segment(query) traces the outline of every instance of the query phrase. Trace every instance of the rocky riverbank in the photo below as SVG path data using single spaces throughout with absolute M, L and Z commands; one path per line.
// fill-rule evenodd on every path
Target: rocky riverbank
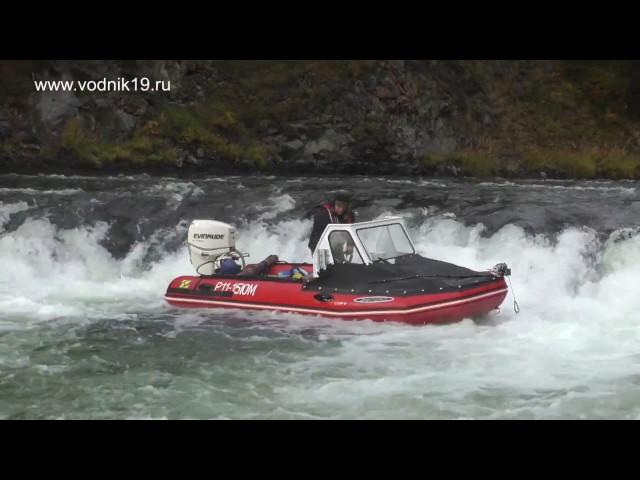
M 640 178 L 640 67 L 634 62 L 482 61 L 33 61 L 0 63 L 0 171 L 76 170 L 239 173 L 337 173 L 372 174 L 587 178 Z M 170 91 L 106 92 L 36 92 L 35 80 L 97 81 L 103 79 L 135 78 L 170 84 Z

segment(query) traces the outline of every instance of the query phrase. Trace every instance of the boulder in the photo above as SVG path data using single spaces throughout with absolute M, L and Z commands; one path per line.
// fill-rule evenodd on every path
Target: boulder
M 46 128 L 50 130 L 55 130 L 62 126 L 67 118 L 73 117 L 78 113 L 78 109 L 80 105 L 80 101 L 76 95 L 72 92 L 55 91 L 39 92 L 39 98 L 36 104 L 36 110 L 39 115 L 39 119 Z

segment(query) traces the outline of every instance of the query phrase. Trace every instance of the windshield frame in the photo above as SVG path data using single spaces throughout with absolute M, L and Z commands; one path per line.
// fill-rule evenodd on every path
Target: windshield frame
M 389 260 L 397 258 L 404 256 L 412 255 L 416 253 L 415 248 L 409 236 L 402 223 L 398 222 L 393 222 L 395 223 L 390 223 L 381 225 L 377 225 L 366 227 L 356 228 L 356 234 L 361 244 L 367 255 L 372 262 L 375 262 L 383 260 Z M 369 251 L 368 246 L 363 240 L 360 235 L 360 231 L 365 230 L 389 228 L 395 225 L 398 225 L 402 231 L 406 240 L 406 242 L 411 249 L 411 252 L 406 252 L 395 256 L 385 257 L 379 257 L 374 259 L 371 252 Z

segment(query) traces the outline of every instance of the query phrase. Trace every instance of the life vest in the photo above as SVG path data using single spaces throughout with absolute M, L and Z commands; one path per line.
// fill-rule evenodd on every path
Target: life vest
M 348 210 L 343 216 L 345 221 L 340 221 L 339 217 L 335 211 L 333 206 L 330 202 L 326 202 L 320 205 L 328 212 L 331 223 L 353 223 L 353 216 L 351 210 Z

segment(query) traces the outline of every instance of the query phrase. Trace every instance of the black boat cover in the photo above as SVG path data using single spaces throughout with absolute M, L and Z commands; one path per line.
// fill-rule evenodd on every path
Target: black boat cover
M 449 263 L 424 257 L 416 254 L 398 257 L 395 264 L 379 262 L 369 265 L 343 263 L 328 266 L 325 270 L 321 271 L 318 278 L 306 284 L 304 289 L 330 292 L 402 296 L 400 295 L 419 295 L 441 293 L 455 291 L 462 291 L 496 281 L 496 277 L 487 271 L 483 272 L 476 271 Z

